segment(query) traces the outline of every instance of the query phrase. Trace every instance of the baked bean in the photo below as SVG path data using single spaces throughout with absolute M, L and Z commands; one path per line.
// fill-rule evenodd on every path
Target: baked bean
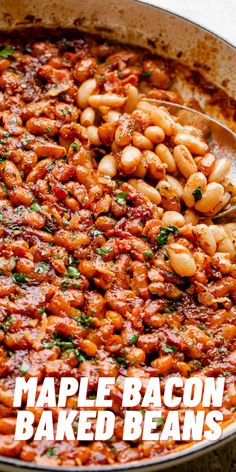
M 201 193 L 205 191 L 207 183 L 207 180 L 203 173 L 199 172 L 196 172 L 191 175 L 188 179 L 183 192 L 183 200 L 187 207 L 191 208 L 195 205 L 196 199 L 194 193 L 200 191 Z
M 80 108 L 84 109 L 89 106 L 88 105 L 88 101 L 89 97 L 97 91 L 98 87 L 96 80 L 93 78 L 91 78 L 82 83 L 78 90 L 76 99 L 77 103 L 77 104 Z
M 204 224 L 198 224 L 197 226 L 196 224 L 194 231 L 197 236 L 198 236 L 200 245 L 204 251 L 205 252 L 211 256 L 215 255 L 216 249 L 216 241 L 213 233 L 210 227 Z
M 222 185 L 218 183 L 212 182 L 206 186 L 206 188 L 202 194 L 202 198 L 194 204 L 197 211 L 204 213 L 210 212 L 222 198 L 224 193 L 224 189 Z
M 82 112 L 80 116 L 80 121 L 81 125 L 86 127 L 91 126 L 94 124 L 95 118 L 95 112 L 93 108 L 91 107 L 86 107 Z
M 166 166 L 167 168 L 166 164 L 163 164 L 161 160 L 159 158 L 154 152 L 150 151 L 146 150 L 148 151 L 143 151 L 143 156 L 145 160 L 147 165 L 147 169 L 150 176 L 151 177 L 155 179 L 163 179 L 165 176 Z
M 88 126 L 87 131 L 88 138 L 91 144 L 95 146 L 97 146 L 101 145 L 101 143 L 98 132 L 98 128 L 95 126 Z
M 140 193 L 141 193 L 151 201 L 151 202 L 156 204 L 157 206 L 161 201 L 161 197 L 159 192 L 153 187 L 142 180 L 140 179 L 132 179 L 128 182 Z
M 169 355 L 168 356 L 164 356 L 156 359 L 151 362 L 151 366 L 158 371 L 158 375 L 167 375 L 171 370 L 173 366 L 174 362 L 173 357 Z
M 55 244 L 59 246 L 65 247 L 68 250 L 74 250 L 79 246 L 85 246 L 90 243 L 88 242 L 90 241 L 89 237 L 85 234 L 80 232 L 76 232 L 72 233 L 69 231 L 64 230 L 60 230 L 55 234 L 54 239 Z
M 227 253 L 229 254 L 231 258 L 235 258 L 235 251 L 234 244 L 225 230 L 222 226 L 211 225 L 210 228 L 214 236 L 216 243 L 218 252 Z
M 196 265 L 193 257 L 188 249 L 184 246 L 180 244 L 176 243 L 172 243 L 167 246 L 168 256 L 169 254 L 170 263 L 173 269 L 176 273 L 182 277 L 188 276 L 187 277 L 193 276 L 196 272 Z
M 184 145 L 179 145 L 175 146 L 174 151 L 173 153 L 176 164 L 179 170 L 184 177 L 188 179 L 192 174 L 197 172 L 197 167 L 191 154 L 187 147 Z
M 158 126 L 150 126 L 145 129 L 144 134 L 153 144 L 158 144 L 165 140 L 165 134 L 163 130 L 163 129 Z
M 172 154 L 167 146 L 163 144 L 158 144 L 155 149 L 155 151 L 157 155 L 161 160 L 161 161 L 167 165 L 167 171 L 171 173 L 174 173 L 176 170 L 177 169 L 175 160 Z
M 55 159 L 59 159 L 66 155 L 66 151 L 65 147 L 54 144 L 49 143 L 45 144 L 37 143 L 34 147 L 34 149 L 38 157 L 49 157 Z
M 26 123 L 26 127 L 29 133 L 30 133 L 34 135 L 40 135 L 45 134 L 49 136 L 55 136 L 59 131 L 59 127 L 56 121 L 48 118 L 37 117 L 39 118 L 30 118 Z
M 199 220 L 199 217 L 197 213 L 192 209 L 187 209 L 184 214 L 185 224 L 190 224 L 194 226 L 198 224 Z
M 50 165 L 51 166 L 53 162 L 51 158 L 46 158 L 36 164 L 36 165 L 27 176 L 26 181 L 27 183 L 31 182 L 35 182 L 39 179 L 42 179 L 50 169 Z
M 124 105 L 126 101 L 126 98 L 112 93 L 106 93 L 102 95 L 90 95 L 88 98 L 88 102 L 90 106 L 94 108 L 98 108 L 102 106 L 106 106 L 112 108 L 118 108 Z
M 211 172 L 213 168 L 215 161 L 216 160 L 214 155 L 212 153 L 208 153 L 203 156 L 197 157 L 196 156 L 195 161 L 197 165 L 198 171 L 201 172 L 206 176 L 208 176 Z
M 162 217 L 162 222 L 164 225 L 165 226 L 169 226 L 173 225 L 179 227 L 180 227 L 184 226 L 185 222 L 185 220 L 182 214 L 175 211 L 165 211 Z
M 180 181 L 178 180 L 174 177 L 168 174 L 167 173 L 165 177 L 167 181 L 175 191 L 175 192 L 181 200 L 183 196 L 183 187 Z
M 113 123 L 117 122 L 118 121 L 120 117 L 120 113 L 114 110 L 109 110 L 104 116 L 106 122 Z
M 141 160 L 142 155 L 141 154 L 140 150 L 133 146 L 126 146 L 122 151 L 120 164 L 121 168 L 124 173 L 129 174 L 135 171 Z
M 153 123 L 163 129 L 163 130 L 167 136 L 170 136 L 174 134 L 175 128 L 175 123 L 173 119 L 165 109 L 159 108 L 156 107 L 151 113 L 151 119 Z
M 6 160 L 0 164 L 0 174 L 4 182 L 8 189 L 12 189 L 16 186 L 22 184 L 22 180 L 21 175 L 18 169 L 14 163 L 10 161 Z
M 106 175 L 110 176 L 111 178 L 115 176 L 117 172 L 117 166 L 115 157 L 111 154 L 106 154 L 101 160 L 98 166 L 98 171 L 101 172 Z
M 153 146 L 152 141 L 142 134 L 135 131 L 133 134 L 133 143 L 136 148 L 143 150 L 152 150 L 153 148 Z
M 207 143 L 201 138 L 190 134 L 185 133 L 187 134 L 182 133 L 178 132 L 180 133 L 177 133 L 174 139 L 175 144 L 178 145 L 184 145 L 191 153 L 196 154 L 203 155 L 207 153 L 209 149 L 209 147 Z
M 129 85 L 127 96 L 127 100 L 126 102 L 124 111 L 127 113 L 131 113 L 135 110 L 139 97 L 139 93 L 137 88 L 133 85 Z
M 216 182 L 221 183 L 225 178 L 228 174 L 230 170 L 231 165 L 231 161 L 229 159 L 223 158 L 215 161 L 211 172 L 208 178 L 208 182 Z
M 128 351 L 126 358 L 127 362 L 132 365 L 139 365 L 145 362 L 146 356 L 146 355 L 143 349 L 138 348 L 134 346 L 131 346 Z
M 221 211 L 230 201 L 233 203 L 231 199 L 231 193 L 229 192 L 225 192 L 223 196 L 212 210 L 206 213 L 206 216 L 212 217 Z

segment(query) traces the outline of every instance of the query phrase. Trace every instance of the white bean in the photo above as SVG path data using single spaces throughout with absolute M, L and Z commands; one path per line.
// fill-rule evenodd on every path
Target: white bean
M 214 235 L 210 227 L 204 224 L 200 224 L 196 226 L 194 230 L 199 239 L 199 242 L 201 247 L 204 251 L 206 253 L 211 256 L 215 255 L 216 249 L 216 243 Z
M 174 173 L 176 170 L 177 169 L 175 160 L 173 156 L 167 146 L 163 144 L 158 144 L 155 149 L 155 151 L 157 155 L 161 160 L 163 163 L 167 164 L 167 169 L 169 173 Z
M 190 176 L 184 188 L 183 195 L 183 200 L 187 207 L 192 208 L 195 204 L 197 197 L 198 193 L 200 193 L 199 197 L 201 194 L 205 189 L 207 184 L 207 180 L 204 174 L 200 172 L 196 172 Z M 195 191 L 196 193 L 195 197 L 194 195 Z
M 185 220 L 182 214 L 181 213 L 174 211 L 165 211 L 162 218 L 162 224 L 163 222 L 164 226 L 169 226 L 173 225 L 179 227 L 180 227 L 184 226 L 185 222 Z
M 87 128 L 87 132 L 88 138 L 89 140 L 92 145 L 99 146 L 101 143 L 98 133 L 98 128 L 95 126 L 90 126 Z
M 110 93 L 106 93 L 104 94 L 94 95 L 90 95 L 88 99 L 89 104 L 94 108 L 98 108 L 102 106 L 105 106 L 113 108 L 117 108 L 123 106 L 126 101 L 126 97 L 123 97 L 116 94 Z
M 178 145 L 183 145 L 187 147 L 191 153 L 202 155 L 206 154 L 208 152 L 209 148 L 208 144 L 201 138 L 187 133 L 177 133 L 174 139 L 175 144 Z
M 186 146 L 184 145 L 179 145 L 175 146 L 174 151 L 173 153 L 176 164 L 179 170 L 184 177 L 188 179 L 192 174 L 197 172 L 197 167 L 195 162 L 190 152 Z
M 176 243 L 172 243 L 167 246 L 167 249 L 171 266 L 176 273 L 182 277 L 188 277 L 193 276 L 196 272 L 197 268 L 193 257 L 188 249 L 184 246 L 180 244 Z
M 169 136 L 173 135 L 175 131 L 175 122 L 173 119 L 166 110 L 158 107 L 156 107 L 151 113 L 151 119 L 153 123 L 163 129 L 166 135 Z
M 146 128 L 144 132 L 144 135 L 155 144 L 158 144 L 162 142 L 165 138 L 165 134 L 163 130 L 163 129 L 158 126 L 150 126 Z
M 159 192 L 153 187 L 142 180 L 140 179 L 133 179 L 129 180 L 129 182 L 137 191 L 141 193 L 146 197 L 153 203 L 158 205 L 161 201 L 161 197 Z
M 208 181 L 211 182 L 216 182 L 221 183 L 225 178 L 228 174 L 230 170 L 231 165 L 231 161 L 229 159 L 223 158 L 222 159 L 216 160 L 214 164 L 213 168 L 208 178 Z
M 180 181 L 178 180 L 174 177 L 168 174 L 166 174 L 166 179 L 169 184 L 174 188 L 176 193 L 179 196 L 180 200 L 183 196 L 183 187 Z
M 128 90 L 127 99 L 125 106 L 125 110 L 123 110 L 127 113 L 132 113 L 135 109 L 137 105 L 139 98 L 139 94 L 138 90 L 134 85 L 130 85 Z
M 151 150 L 153 149 L 153 145 L 152 141 L 145 136 L 140 133 L 135 131 L 133 134 L 133 145 L 139 149 L 147 150 Z
M 224 189 L 222 185 L 214 182 L 207 185 L 205 190 L 202 194 L 202 198 L 198 201 L 195 204 L 195 206 L 196 210 L 203 213 L 207 213 L 211 211 L 217 204 L 222 198 L 224 194 Z
M 184 214 L 185 222 L 185 224 L 190 224 L 194 226 L 198 224 L 199 220 L 199 217 L 197 213 L 192 209 L 187 209 Z
M 217 250 L 218 252 L 227 253 L 230 255 L 230 259 L 235 257 L 235 251 L 234 244 L 225 230 L 223 226 L 215 225 L 211 225 L 210 228 L 212 231 L 214 235 L 216 242 L 217 246 Z
M 80 116 L 80 121 L 81 125 L 87 127 L 93 125 L 95 120 L 95 110 L 91 107 L 86 107 L 82 112 Z
M 97 83 L 95 79 L 93 78 L 91 79 L 89 79 L 82 83 L 78 90 L 76 100 L 79 107 L 83 109 L 87 107 L 88 105 L 88 100 L 89 96 L 93 94 L 97 89 Z
M 109 155 L 105 155 L 101 160 L 98 166 L 98 171 L 99 171 L 104 174 L 111 177 L 111 178 L 115 176 L 117 172 L 117 168 L 116 161 L 115 157 L 111 154 L 107 154 Z
M 141 160 L 142 155 L 140 151 L 140 150 L 133 146 L 129 145 L 124 148 L 122 152 L 121 157 L 120 165 L 123 172 L 127 174 L 133 173 L 135 171 Z
M 167 165 L 162 163 L 158 156 L 153 152 L 148 150 L 147 150 L 143 152 L 143 155 L 146 161 L 149 174 L 152 178 L 157 179 L 163 179 L 165 176 L 165 172 Z

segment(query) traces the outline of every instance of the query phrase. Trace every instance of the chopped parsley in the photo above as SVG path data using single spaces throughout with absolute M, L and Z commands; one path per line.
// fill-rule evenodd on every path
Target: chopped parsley
M 26 363 L 28 362 L 23 361 L 20 368 L 19 367 L 19 371 L 21 375 L 25 375 L 29 369 L 31 367 Z
M 111 248 L 97 248 L 96 251 L 97 254 L 101 255 L 105 255 L 109 253 L 110 249 Z
M 170 314 L 173 313 L 172 309 L 170 308 L 164 307 L 163 312 L 166 313 Z
M 79 150 L 79 146 L 77 142 L 75 141 L 71 144 L 71 148 L 75 151 L 78 151 Z
M 159 427 L 163 425 L 165 420 L 164 419 L 163 417 L 160 417 L 152 420 L 156 423 L 157 427 Z
M 68 268 L 67 275 L 71 278 L 80 278 L 80 273 L 77 269 L 72 266 L 69 266 Z
M 144 256 L 145 256 L 149 259 L 152 259 L 154 257 L 154 253 L 151 251 L 145 251 L 143 252 Z
M 14 48 L 12 47 L 8 47 L 8 46 L 0 50 L 0 57 L 3 58 L 7 58 L 12 56 L 14 52 Z
M 160 229 L 160 233 L 157 237 L 157 242 L 162 246 L 167 243 L 169 235 L 179 233 L 179 229 L 175 226 L 173 225 L 171 225 L 167 227 L 161 227 Z
M 6 195 L 8 192 L 7 185 L 6 187 L 5 183 L 2 182 L 1 185 L 3 190 Z
M 9 315 L 9 317 L 8 315 L 0 325 L 0 329 L 6 333 L 9 329 L 11 325 L 14 320 L 14 318 L 13 317 Z
M 139 337 L 139 335 L 137 334 L 133 334 L 130 339 L 130 344 L 132 345 L 136 343 Z
M 29 281 L 27 277 L 23 274 L 19 273 L 15 273 L 12 275 L 12 279 L 14 283 L 18 283 L 20 284 L 27 283 Z
M 34 203 L 30 206 L 30 210 L 34 212 L 39 212 L 41 209 L 40 205 L 36 204 L 38 203 Z
M 115 198 L 116 202 L 122 205 L 126 205 L 126 202 L 127 192 L 121 192 L 117 194 Z
M 38 311 L 39 314 L 43 314 L 45 311 L 45 306 L 43 306 L 39 308 Z
M 167 353 L 173 353 L 177 351 L 177 347 L 175 346 L 171 346 L 167 345 L 163 347 L 163 351 Z
M 142 74 L 143 77 L 149 77 L 153 74 L 153 70 L 145 70 L 147 71 L 143 71 Z
M 55 456 L 53 457 L 57 456 L 58 451 L 57 450 L 55 447 L 49 447 L 47 450 L 47 451 L 45 455 L 48 457 L 52 457 Z
M 48 271 L 50 266 L 48 266 L 50 265 L 44 262 L 41 262 L 36 269 L 35 272 L 39 274 L 43 273 Z
M 118 356 L 118 357 L 115 358 L 115 359 L 117 363 L 122 365 L 126 367 L 127 365 L 127 360 L 124 358 Z
M 192 193 L 192 194 L 194 197 L 195 202 L 196 202 L 202 199 L 202 191 L 200 186 L 198 186 Z
M 93 320 L 91 316 L 87 315 L 86 314 L 82 312 L 80 316 L 73 316 L 73 318 L 80 324 L 78 325 L 92 327 L 93 325 Z

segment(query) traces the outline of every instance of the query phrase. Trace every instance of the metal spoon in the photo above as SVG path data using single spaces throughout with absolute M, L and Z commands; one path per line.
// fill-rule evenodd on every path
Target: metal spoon
M 169 112 L 177 118 L 177 122 L 185 126 L 193 126 L 201 129 L 203 135 L 207 140 L 211 148 L 211 150 L 217 159 L 224 158 L 230 159 L 232 163 L 229 177 L 236 182 L 236 134 L 224 125 L 212 118 L 200 112 L 182 105 L 161 100 L 160 100 L 146 98 L 141 101 L 167 108 Z M 213 219 L 232 216 L 232 215 L 236 210 L 236 203 L 233 203 L 230 207 L 227 206 L 218 213 L 211 218 Z

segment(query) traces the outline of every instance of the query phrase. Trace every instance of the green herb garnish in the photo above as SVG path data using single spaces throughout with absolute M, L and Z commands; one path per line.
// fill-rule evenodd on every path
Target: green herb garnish
M 120 193 L 116 195 L 115 199 L 117 202 L 118 203 L 122 205 L 126 205 L 126 202 L 127 192 L 120 192 Z
M 80 278 L 80 273 L 77 269 L 72 266 L 69 266 L 68 268 L 67 275 L 71 278 Z
M 139 337 L 139 335 L 137 334 L 133 334 L 130 339 L 130 344 L 132 345 L 136 343 Z
M 96 251 L 97 254 L 101 255 L 105 255 L 109 253 L 110 249 L 111 248 L 97 248 Z
M 30 210 L 34 212 L 39 212 L 41 209 L 40 205 L 36 204 L 38 203 L 34 203 L 30 206 Z
M 194 197 L 195 202 L 196 202 L 202 199 L 202 190 L 200 186 L 198 186 L 192 193 L 192 194 Z
M 12 47 L 6 47 L 0 50 L 0 57 L 3 58 L 7 58 L 12 56 L 14 52 L 14 48 Z
M 27 283 L 29 281 L 27 277 L 23 274 L 19 273 L 15 273 L 12 275 L 12 279 L 14 283 L 18 283 L 20 284 Z
M 21 375 L 25 375 L 29 369 L 31 367 L 26 363 L 28 362 L 23 361 L 20 368 L 19 367 L 19 371 Z
M 179 233 L 179 229 L 175 226 L 171 225 L 167 227 L 161 227 L 160 229 L 160 233 L 157 237 L 157 239 L 158 243 L 162 246 L 167 243 L 169 235 L 171 234 L 175 234 Z

